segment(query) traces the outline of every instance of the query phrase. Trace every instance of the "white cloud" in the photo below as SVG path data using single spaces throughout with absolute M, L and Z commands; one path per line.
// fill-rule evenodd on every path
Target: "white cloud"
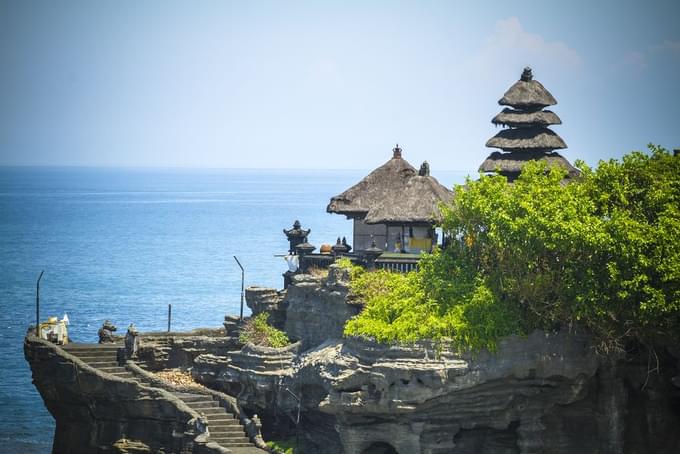
M 583 61 L 578 52 L 561 41 L 549 41 L 539 34 L 529 32 L 525 30 L 517 17 L 511 17 L 496 22 L 493 33 L 474 57 L 472 63 L 472 69 L 481 76 L 486 72 L 491 71 L 508 70 L 521 71 L 521 68 L 528 65 L 536 69 L 541 68 L 543 74 L 549 67 L 551 72 L 562 73 L 579 73 L 583 65 Z

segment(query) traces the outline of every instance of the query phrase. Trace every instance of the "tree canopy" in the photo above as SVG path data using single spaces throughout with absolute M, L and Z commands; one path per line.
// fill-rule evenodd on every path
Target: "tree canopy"
M 602 349 L 620 348 L 629 338 L 648 343 L 677 341 L 680 335 L 680 158 L 659 147 L 650 146 L 650 153 L 633 152 L 618 160 L 602 161 L 594 171 L 580 161 L 581 177 L 566 185 L 563 170 L 537 162 L 528 162 L 519 178 L 511 185 L 502 176 L 485 176 L 456 187 L 454 200 L 443 208 L 443 228 L 450 241 L 446 247 L 422 259 L 419 270 L 411 275 L 400 275 L 383 272 L 357 272 L 352 287 L 366 302 L 365 310 L 346 325 L 346 334 L 372 337 L 384 342 L 423 339 L 447 340 L 461 348 L 493 348 L 498 338 L 510 334 L 523 334 L 532 329 L 583 326 L 595 335 Z

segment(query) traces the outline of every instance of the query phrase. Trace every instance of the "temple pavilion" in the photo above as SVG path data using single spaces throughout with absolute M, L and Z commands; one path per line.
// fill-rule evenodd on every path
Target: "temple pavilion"
M 440 184 L 430 173 L 429 164 L 425 161 L 418 170 L 402 157 L 402 150 L 397 144 L 389 161 L 374 170 L 359 182 L 340 194 L 331 198 L 326 212 L 342 214 L 353 221 L 353 245 L 356 252 L 366 251 L 376 246 L 384 251 L 414 253 L 431 250 L 437 242 L 435 226 L 441 218 L 439 207 L 440 202 L 449 202 L 453 196 L 453 192 Z
M 551 165 L 559 165 L 568 171 L 567 179 L 577 176 L 580 172 L 555 150 L 568 148 L 566 144 L 560 136 L 551 130 L 548 126 L 561 124 L 560 118 L 553 112 L 544 108 L 557 104 L 556 100 L 542 84 L 533 78 L 532 69 L 528 67 L 523 70 L 520 80 L 513 84 L 498 102 L 503 106 L 508 106 L 492 119 L 493 124 L 502 126 L 504 129 L 487 141 L 486 146 L 492 148 L 498 148 L 502 150 L 491 153 L 481 165 L 478 171 L 486 173 L 498 173 L 507 177 L 510 182 L 518 177 L 524 164 L 530 160 L 545 160 Z

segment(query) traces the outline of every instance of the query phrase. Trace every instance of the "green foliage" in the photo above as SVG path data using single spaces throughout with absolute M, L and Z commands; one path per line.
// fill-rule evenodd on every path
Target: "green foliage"
M 278 453 L 285 454 L 298 454 L 302 453 L 296 443 L 295 438 L 289 438 L 291 439 L 271 441 L 266 442 L 267 446 L 273 450 Z
M 580 162 L 583 174 L 577 181 L 564 185 L 564 171 L 540 162 L 528 162 L 519 178 L 511 186 L 500 176 L 484 177 L 455 188 L 456 196 L 450 205 L 443 207 L 443 228 L 452 239 L 447 248 L 424 257 L 416 274 L 398 275 L 381 272 L 355 273 L 351 288 L 367 302 L 365 311 L 346 325 L 346 334 L 369 336 L 381 341 L 410 341 L 423 338 L 449 339 L 460 348 L 493 348 L 499 336 L 515 333 L 521 334 L 535 328 L 550 328 L 579 324 L 588 327 L 600 340 L 602 349 L 617 348 L 627 339 L 634 338 L 645 343 L 677 341 L 680 333 L 680 159 L 660 148 L 650 146 L 650 154 L 634 152 L 617 161 L 602 162 L 595 172 Z
M 495 339 L 512 333 L 517 322 L 518 314 L 494 300 L 489 290 L 480 282 L 478 286 L 468 283 L 453 291 L 458 298 L 435 299 L 426 283 L 429 273 L 429 267 L 435 263 L 439 253 L 421 260 L 421 271 L 402 274 L 382 270 L 359 272 L 351 282 L 351 290 L 367 303 L 362 313 L 347 322 L 344 335 L 368 337 L 384 343 L 409 343 L 424 339 L 449 343 L 458 348 L 495 349 Z
M 335 265 L 336 265 L 349 271 L 350 275 L 350 278 L 354 279 L 360 275 L 364 271 L 362 267 L 357 265 L 353 264 L 350 259 L 346 257 L 343 257 L 335 261 Z
M 261 313 L 245 322 L 239 337 L 239 341 L 243 343 L 251 343 L 257 345 L 277 348 L 284 347 L 290 343 L 290 341 L 285 333 L 273 327 L 268 323 L 269 313 Z

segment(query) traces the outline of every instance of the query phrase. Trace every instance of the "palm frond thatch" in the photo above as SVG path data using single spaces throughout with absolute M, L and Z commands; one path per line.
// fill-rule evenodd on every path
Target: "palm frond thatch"
M 557 165 L 568 171 L 567 178 L 572 178 L 579 175 L 580 171 L 571 165 L 568 160 L 556 152 L 549 153 L 539 152 L 516 152 L 504 153 L 496 151 L 489 155 L 479 168 L 480 172 L 488 173 L 497 172 L 503 175 L 519 175 L 526 162 L 534 160 L 542 160 L 547 162 L 549 166 Z
M 440 201 L 449 201 L 452 196 L 452 192 L 440 184 L 434 177 L 427 175 L 420 176 L 414 167 L 401 157 L 396 156 L 373 171 L 359 182 L 337 196 L 332 197 L 327 207 L 327 212 L 342 214 L 352 218 L 363 218 L 368 223 L 429 223 L 438 218 L 439 214 L 437 206 Z
M 433 177 L 428 175 L 424 176 L 417 175 L 409 179 L 401 192 L 391 193 L 388 197 L 376 201 L 366 215 L 365 222 L 369 224 L 396 223 L 430 223 L 440 221 L 441 215 L 439 208 L 439 202 L 450 202 L 453 196 L 453 192 L 442 185 Z
M 500 100 L 498 101 L 500 105 L 506 105 L 521 109 L 536 109 L 557 104 L 557 102 L 548 90 L 539 82 L 535 80 L 519 80 L 508 89 Z
M 561 137 L 549 129 L 539 126 L 507 129 L 499 132 L 487 141 L 486 146 L 492 148 L 499 148 L 508 151 L 549 151 L 567 148 L 566 144 Z
M 562 123 L 560 118 L 556 114 L 549 110 L 528 111 L 516 110 L 508 108 L 505 108 L 491 120 L 493 124 L 514 127 L 542 126 L 557 125 Z

